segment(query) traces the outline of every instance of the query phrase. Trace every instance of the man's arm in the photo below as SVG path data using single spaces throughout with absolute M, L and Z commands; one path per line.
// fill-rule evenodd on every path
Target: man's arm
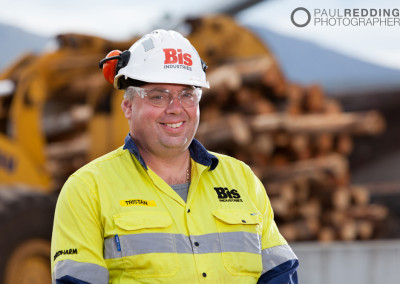
M 297 257 L 280 233 L 273 218 L 273 212 L 268 197 L 266 197 L 267 206 L 266 209 L 263 229 L 262 242 L 262 258 L 263 268 L 262 275 L 257 283 L 264 284 L 298 284 L 297 269 L 299 265 L 299 262 Z
M 60 193 L 55 212 L 51 249 L 52 253 L 52 275 L 53 283 L 72 283 L 76 284 L 93 283 L 105 284 L 108 283 L 109 275 L 103 256 L 103 229 L 100 221 L 98 197 L 93 186 L 83 179 L 73 176 L 68 179 Z
M 258 281 L 261 284 L 297 284 L 297 269 L 299 265 L 298 259 L 286 241 L 281 235 L 274 220 L 274 214 L 268 197 L 264 187 L 260 180 L 248 169 L 246 170 L 250 171 L 253 178 L 248 179 L 249 185 L 248 183 L 249 188 L 254 188 L 254 192 L 250 192 L 253 201 L 259 210 L 263 217 L 261 245 L 262 245 L 262 252 L 261 250 L 263 269 L 262 274 Z
M 297 269 L 299 265 L 299 262 L 296 256 L 293 252 L 289 245 L 282 245 L 280 246 L 274 247 L 262 250 L 263 269 L 263 273 L 259 279 L 257 283 L 260 284 L 297 284 L 298 282 L 297 273 Z

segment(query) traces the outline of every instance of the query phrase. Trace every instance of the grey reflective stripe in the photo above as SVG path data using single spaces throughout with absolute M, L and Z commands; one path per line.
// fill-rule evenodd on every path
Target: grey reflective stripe
M 260 236 L 254 233 L 242 232 L 230 232 L 226 233 L 214 233 L 202 235 L 188 236 L 180 234 L 154 233 L 123 235 L 119 236 L 122 251 L 118 252 L 114 237 L 107 238 L 104 242 L 104 258 L 109 259 L 142 254 L 155 253 L 190 253 L 199 254 L 210 253 L 233 252 L 245 252 L 257 254 L 261 254 L 261 243 Z
M 222 252 L 247 252 L 251 253 L 260 254 L 261 252 L 261 240 L 259 235 L 253 233 L 243 232 L 231 232 L 219 234 L 221 239 L 222 247 Z
M 286 244 L 284 245 L 277 246 L 262 250 L 262 257 L 263 269 L 262 274 L 285 262 L 289 260 L 293 260 L 297 259 L 297 257 L 294 253 L 289 245 Z
M 104 252 L 103 252 L 105 260 L 106 259 L 118 258 L 122 257 L 122 252 L 120 251 L 118 251 L 116 242 L 114 237 L 112 237 L 104 239 Z
M 77 279 L 90 283 L 107 284 L 109 280 L 109 274 L 108 269 L 99 265 L 91 263 L 79 262 L 74 261 L 70 260 L 64 260 L 56 263 L 53 273 L 52 278 L 52 283 L 56 283 L 56 279 L 60 279 L 64 276 L 68 275 Z
M 200 235 L 196 235 L 188 237 L 193 245 L 192 244 L 193 249 L 193 253 L 197 254 L 208 253 L 217 253 L 221 252 L 223 248 L 222 247 L 220 243 L 220 237 L 218 233 L 212 233 L 210 234 Z M 194 244 L 196 243 L 200 244 L 197 246 Z
M 192 253 L 192 246 L 190 240 L 187 236 L 180 234 L 176 234 L 174 235 L 175 239 L 176 251 L 178 253 Z

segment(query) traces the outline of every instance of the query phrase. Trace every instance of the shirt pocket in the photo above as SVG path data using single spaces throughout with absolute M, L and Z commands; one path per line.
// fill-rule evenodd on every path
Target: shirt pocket
M 172 220 L 170 216 L 167 212 L 130 212 L 118 214 L 113 216 L 116 227 L 118 233 L 119 245 L 124 266 L 126 271 L 135 278 L 150 278 L 171 277 L 175 275 L 179 268 L 174 235 L 169 230 L 172 224 Z
M 261 244 L 261 214 L 243 210 L 223 209 L 212 211 L 212 213 L 216 222 L 224 265 L 227 270 L 233 275 L 246 275 L 258 277 L 262 271 Z

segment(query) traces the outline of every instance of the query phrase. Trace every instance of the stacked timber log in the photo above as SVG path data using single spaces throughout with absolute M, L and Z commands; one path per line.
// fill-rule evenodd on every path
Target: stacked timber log
M 318 240 L 322 241 L 368 239 L 376 237 L 379 232 L 381 221 L 387 216 L 387 209 L 380 205 L 370 204 L 368 191 L 362 187 L 350 184 L 348 157 L 353 147 L 352 138 L 356 135 L 378 135 L 385 129 L 385 122 L 381 115 L 375 111 L 345 113 L 337 101 L 326 96 L 318 85 L 304 86 L 287 82 L 282 76 L 276 63 L 270 57 L 263 56 L 250 59 L 231 62 L 210 71 L 208 77 L 212 89 L 204 91 L 201 103 L 201 122 L 196 136 L 208 149 L 233 156 L 249 164 L 265 186 L 275 213 L 275 218 L 282 234 L 288 241 Z
M 43 129 L 47 139 L 46 150 L 46 167 L 52 178 L 53 187 L 60 189 L 69 176 L 75 171 L 84 165 L 89 161 L 89 153 L 91 146 L 92 140 L 90 136 L 90 121 L 93 117 L 93 111 L 90 105 L 84 104 L 77 104 L 75 105 L 69 105 L 70 108 L 60 112 L 51 114 L 47 114 L 43 120 Z

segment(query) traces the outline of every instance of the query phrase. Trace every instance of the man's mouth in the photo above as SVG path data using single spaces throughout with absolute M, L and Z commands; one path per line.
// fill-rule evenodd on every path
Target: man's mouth
M 177 128 L 181 126 L 182 126 L 183 122 L 178 122 L 180 123 L 169 124 L 171 123 L 162 123 L 162 124 L 172 128 Z

